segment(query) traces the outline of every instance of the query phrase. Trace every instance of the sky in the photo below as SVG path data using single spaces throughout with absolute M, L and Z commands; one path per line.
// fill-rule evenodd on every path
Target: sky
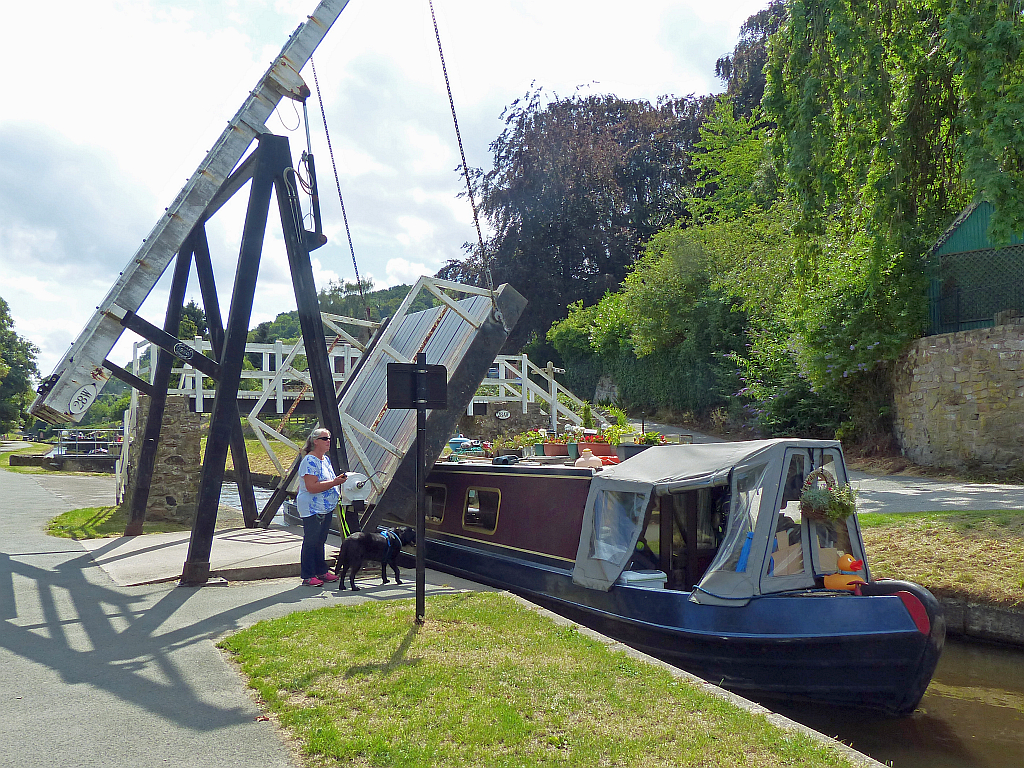
M 48 375 L 88 321 L 105 294 L 299 23 L 317 6 L 309 0 L 53 0 L 44 19 L 31 3 L 6 3 L 0 14 L 0 40 L 10 76 L 8 96 L 0 102 L 0 297 L 8 302 L 17 332 L 37 345 L 39 373 Z M 476 237 L 459 167 L 460 159 L 427 0 L 351 0 L 313 57 L 360 274 L 379 288 L 408 283 L 463 255 L 462 245 Z M 501 133 L 503 108 L 536 86 L 552 96 L 603 94 L 644 100 L 720 92 L 724 87 L 714 76 L 714 61 L 734 48 L 742 22 L 768 4 L 768 0 L 633 0 L 627 3 L 598 0 L 433 0 L 469 166 L 491 168 L 490 143 Z M 311 255 L 317 287 L 355 279 L 312 72 L 308 63 L 301 74 L 314 93 L 307 106 L 328 244 Z M 270 218 L 250 327 L 295 307 L 279 224 Z M 221 306 L 227 312 L 243 222 L 245 195 L 240 195 L 208 225 Z M 288 136 L 296 158 L 306 146 L 301 106 L 285 100 L 266 124 L 276 133 Z M 139 311 L 141 316 L 161 326 L 171 272 L 169 268 Z M 135 335 L 127 331 L 110 356 L 115 362 L 130 360 Z M 194 271 L 186 295 L 202 304 Z

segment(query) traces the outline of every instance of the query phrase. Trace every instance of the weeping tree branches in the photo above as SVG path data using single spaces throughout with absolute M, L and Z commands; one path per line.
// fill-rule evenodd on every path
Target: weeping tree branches
M 807 237 L 813 256 L 815 237 L 841 228 L 845 238 L 867 237 L 877 262 L 891 253 L 919 256 L 973 195 L 991 200 L 999 211 L 992 227 L 1001 236 L 1024 227 L 1024 136 L 1018 128 L 1024 115 L 1024 64 L 1021 60 L 1024 26 L 1014 4 L 989 0 L 899 0 L 880 4 L 863 0 L 790 0 L 789 17 L 771 44 L 764 104 L 768 117 L 776 122 L 775 149 L 801 210 L 797 232 Z

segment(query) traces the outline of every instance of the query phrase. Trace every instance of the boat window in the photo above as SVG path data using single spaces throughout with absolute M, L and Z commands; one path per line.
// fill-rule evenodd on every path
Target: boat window
M 771 554 L 767 571 L 769 576 L 784 576 L 805 573 L 802 536 L 802 518 L 799 500 L 805 478 L 809 471 L 807 454 L 803 453 L 793 453 L 790 457 L 780 508 L 777 517 Z
M 463 527 L 479 530 L 490 534 L 495 531 L 500 502 L 500 491 L 497 489 L 469 488 L 467 492 L 463 520 Z
M 603 560 L 613 562 L 629 559 L 633 545 L 633 536 L 644 516 L 647 498 L 645 494 L 622 491 L 604 490 L 597 494 L 594 503 L 594 526 L 589 555 L 591 559 Z
M 815 520 L 811 522 L 812 533 L 813 555 L 815 562 L 815 573 L 820 575 L 838 573 L 838 558 L 845 554 L 853 554 L 848 524 L 846 520 L 834 521 Z
M 821 467 L 833 477 L 839 485 L 843 485 L 848 482 L 844 466 L 837 451 L 830 449 L 823 450 Z
M 446 486 L 440 485 L 428 485 L 425 486 L 426 503 L 425 518 L 428 523 L 438 524 L 442 522 L 446 501 Z
M 852 554 L 857 557 L 851 542 L 849 524 L 847 520 L 834 521 L 814 520 L 810 522 L 810 536 L 812 547 L 812 556 L 815 574 L 829 574 L 838 572 L 838 558 L 845 554 Z M 848 482 L 844 466 L 839 453 L 835 450 L 827 449 L 822 453 L 821 466 L 840 487 Z
M 632 568 L 655 569 L 660 568 L 660 558 L 661 548 L 660 544 L 661 532 L 661 514 L 659 505 L 654 505 L 651 510 L 646 527 L 638 539 L 636 547 L 638 554 L 634 556 Z M 644 552 L 645 551 L 650 554 L 645 557 Z
M 710 570 L 718 570 L 742 572 L 746 570 L 753 538 L 753 531 L 763 491 L 763 481 L 767 463 L 757 464 L 734 472 L 732 502 L 729 515 L 727 532 L 718 557 Z

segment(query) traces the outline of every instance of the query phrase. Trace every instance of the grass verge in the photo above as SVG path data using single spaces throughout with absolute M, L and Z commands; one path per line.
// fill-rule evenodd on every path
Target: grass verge
M 782 731 L 766 721 L 671 676 L 666 670 L 642 663 L 580 634 L 575 628 L 558 626 L 500 593 L 467 593 L 429 598 L 424 625 L 415 625 L 413 601 L 377 601 L 297 613 L 257 624 L 219 643 L 234 656 L 264 705 L 297 740 L 306 766 L 679 766 L 847 766 L 845 758 L 801 734 Z
M 251 472 L 275 476 L 279 476 L 279 472 L 259 440 L 251 438 L 245 440 L 246 452 Z M 271 446 L 286 472 L 297 455 L 288 446 L 277 441 L 271 441 Z M 234 467 L 231 455 L 229 450 L 225 465 L 225 469 L 233 469 Z M 202 458 L 205 454 L 207 438 L 203 436 L 201 440 L 200 453 Z
M 28 466 L 10 466 L 10 456 L 15 455 L 30 455 L 46 453 L 53 447 L 45 443 L 33 443 L 28 446 L 17 450 L 0 452 L 0 469 L 23 474 L 31 474 L 54 473 L 54 471 L 40 467 Z M 67 473 L 70 474 L 86 474 L 84 473 Z
M 54 536 L 79 540 L 110 537 L 119 537 L 123 534 L 128 521 L 127 513 L 114 506 L 103 506 L 71 510 L 52 519 L 47 526 L 47 533 Z M 159 521 L 145 521 L 145 533 L 161 533 L 186 531 L 191 530 L 191 526 Z
M 959 598 L 985 604 L 1018 609 L 1024 608 L 1024 510 L 994 510 L 986 511 L 868 514 L 859 516 L 872 576 L 899 578 L 917 582 L 938 596 Z

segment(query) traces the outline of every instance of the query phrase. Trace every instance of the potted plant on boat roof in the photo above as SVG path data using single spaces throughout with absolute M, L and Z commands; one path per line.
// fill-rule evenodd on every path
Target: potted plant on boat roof
M 620 443 L 616 448 L 616 453 L 619 457 L 623 461 L 633 456 L 651 446 L 664 444 L 667 442 L 665 436 L 657 432 L 648 432 L 632 433 L 632 444 Z
M 589 435 L 585 434 L 579 449 L 585 448 L 589 448 L 595 456 L 610 456 L 615 455 L 615 448 L 609 440 L 607 435 L 603 434 Z
M 566 433 L 560 434 L 562 435 L 549 433 L 544 439 L 544 455 L 549 456 L 564 456 L 568 457 L 568 439 Z
M 804 482 L 800 499 L 801 513 L 808 518 L 834 522 L 843 520 L 855 513 L 855 500 L 856 492 L 848 484 L 839 486 L 834 476 L 822 467 L 809 473 Z
M 630 442 L 632 442 L 636 432 L 632 426 L 615 424 L 607 427 L 602 431 L 601 435 L 611 446 L 617 446 L 626 439 Z
M 515 444 L 515 439 L 503 436 L 494 439 L 491 448 L 491 452 L 492 456 L 500 456 L 511 455 L 522 456 L 522 447 Z
M 580 457 L 580 443 L 584 441 L 585 437 L 585 429 L 582 425 L 568 424 L 565 429 L 565 435 L 569 458 L 574 460 Z
M 546 436 L 546 430 L 535 428 L 514 435 L 511 439 L 516 446 L 522 448 L 524 455 L 544 455 L 543 450 L 543 443 Z
M 666 444 L 667 440 L 664 435 L 656 431 L 652 431 L 650 432 L 638 433 L 634 435 L 634 442 L 638 445 L 650 446 Z

